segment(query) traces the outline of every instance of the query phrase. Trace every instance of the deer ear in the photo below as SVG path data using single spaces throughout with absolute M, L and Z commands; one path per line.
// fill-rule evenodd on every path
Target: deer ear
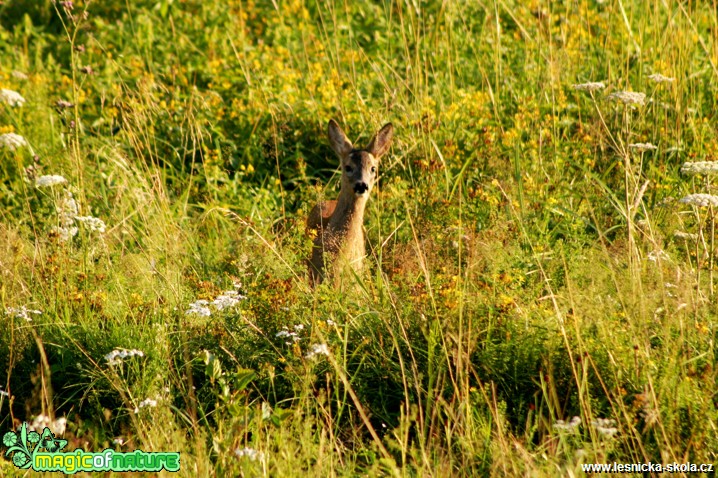
M 393 136 L 393 125 L 389 122 L 379 130 L 368 146 L 367 151 L 373 155 L 377 159 L 384 155 L 390 147 Z
M 329 121 L 328 128 L 328 136 L 330 144 L 332 148 L 341 159 L 351 152 L 353 147 L 351 142 L 349 140 L 336 121 L 332 119 Z

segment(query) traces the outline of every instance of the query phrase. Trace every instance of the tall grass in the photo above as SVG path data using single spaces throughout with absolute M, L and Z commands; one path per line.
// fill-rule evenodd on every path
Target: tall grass
M 180 451 L 182 476 L 582 476 L 581 464 L 597 462 L 716 463 L 717 426 L 714 208 L 677 202 L 689 193 L 714 193 L 709 173 L 688 177 L 679 172 L 684 161 L 713 161 L 718 153 L 715 118 L 718 15 L 712 2 L 625 0 L 554 2 L 399 2 L 155 0 L 65 2 L 14 0 L 0 4 L 0 88 L 20 92 L 24 105 L 0 104 L 0 134 L 19 133 L 28 145 L 0 150 L 0 349 L 0 434 L 25 422 L 65 420 L 68 449 Z M 396 127 L 394 147 L 385 158 L 367 211 L 368 271 L 349 280 L 357 287 L 309 289 L 304 272 L 312 241 L 303 233 L 306 214 L 320 197 L 335 197 L 339 175 L 324 130 L 334 117 L 359 141 L 390 120 Z M 646 93 L 643 105 L 620 101 L 620 92 Z M 587 92 L 573 85 L 602 81 L 606 88 Z M 76 216 L 100 218 L 106 226 L 102 232 Z M 68 182 L 42 187 L 47 175 L 62 175 Z M 1 461 L 2 475 L 20 475 L 10 461 Z M 659 83 L 653 73 L 674 79 Z

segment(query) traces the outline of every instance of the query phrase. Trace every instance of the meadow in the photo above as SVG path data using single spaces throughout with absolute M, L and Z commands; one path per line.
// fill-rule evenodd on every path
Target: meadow
M 718 170 L 718 11 L 713 1 L 643 0 L 391 0 L 368 2 L 309 0 L 6 0 L 0 11 L 0 436 L 24 423 L 49 426 L 68 441 L 67 450 L 180 451 L 180 476 L 587 476 L 583 463 L 717 463 L 718 457 L 716 214 L 718 203 L 713 178 Z M 337 197 L 338 163 L 325 134 L 332 117 L 361 145 L 387 121 L 394 124 L 394 143 L 382 161 L 365 217 L 368 256 L 364 273 L 344 278 L 350 287 L 309 287 L 305 262 L 312 248 L 303 224 L 318 199 Z M 2 445 L 0 476 L 24 476 Z

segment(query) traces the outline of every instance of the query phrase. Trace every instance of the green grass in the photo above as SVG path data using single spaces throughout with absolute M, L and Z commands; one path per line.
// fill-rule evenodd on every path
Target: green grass
M 0 102 L 0 133 L 20 133 L 28 145 L 0 151 L 0 347 L 0 434 L 40 415 L 66 419 L 67 450 L 180 451 L 182 476 L 585 476 L 581 463 L 716 463 L 718 435 L 715 208 L 679 203 L 686 194 L 714 192 L 712 176 L 680 174 L 682 163 L 717 158 L 718 14 L 712 2 L 625 0 L 553 2 L 337 2 L 332 0 L 260 2 L 201 0 L 74 1 L 72 11 L 49 0 L 9 0 L 0 4 L 0 87 L 19 92 L 27 101 L 20 107 Z M 385 122 L 393 122 L 396 136 L 366 210 L 367 270 L 342 289 L 308 287 L 305 262 L 312 245 L 303 228 L 307 212 L 322 197 L 336 197 L 339 174 L 324 131 L 332 117 L 361 145 Z M 228 289 L 247 297 L 208 316 L 186 313 L 197 300 L 212 300 Z M 608 97 L 620 91 L 644 92 L 644 106 L 625 105 Z M 104 356 L 117 348 L 144 352 L 112 366 Z M 107 226 L 102 234 L 73 218 L 78 215 L 99 217 Z M 36 188 L 42 175 L 62 175 L 68 183 Z M 572 84 L 601 81 L 606 87 L 591 93 L 573 89 Z M 11 311 L 23 307 L 43 312 L 28 321 Z M 9 460 L 2 460 L 0 474 L 21 476 Z M 330 354 L 306 358 L 316 344 L 326 344 Z M 628 145 L 649 142 L 658 149 L 641 152 Z M 612 434 L 591 424 L 609 418 Z M 657 72 L 675 80 L 659 83 L 648 77 Z M 575 416 L 582 421 L 577 427 L 561 427 Z M 70 211 L 69 191 L 79 211 Z M 675 231 L 698 235 L 683 240 Z

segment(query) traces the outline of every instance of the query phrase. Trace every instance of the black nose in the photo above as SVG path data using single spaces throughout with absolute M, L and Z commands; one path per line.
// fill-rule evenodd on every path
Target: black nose
M 368 189 L 368 185 L 364 182 L 357 182 L 359 183 L 355 183 L 354 188 L 355 193 L 361 194 L 365 193 Z

